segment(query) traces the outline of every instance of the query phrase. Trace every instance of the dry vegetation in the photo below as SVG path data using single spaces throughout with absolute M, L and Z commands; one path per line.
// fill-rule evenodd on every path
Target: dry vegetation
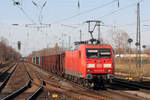
M 0 64 L 3 63 L 3 64 L 10 61 L 16 60 L 21 56 L 19 52 L 18 52 L 10 46 L 9 47 L 7 39 L 1 37 L 0 42 Z
M 142 76 L 142 74 L 145 76 L 150 76 L 150 71 L 149 73 L 150 69 L 150 58 L 143 58 L 143 63 L 141 64 L 141 68 L 136 68 L 136 63 L 135 58 L 130 59 L 130 60 L 126 58 L 127 59 L 116 59 L 115 68 L 116 72 L 120 72 L 129 73 L 131 72 L 132 77 L 139 77 L 139 72 Z M 130 62 L 131 60 L 131 64 Z

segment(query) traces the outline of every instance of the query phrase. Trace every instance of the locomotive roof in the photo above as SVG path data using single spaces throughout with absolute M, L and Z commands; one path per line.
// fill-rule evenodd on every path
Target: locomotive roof
M 111 45 L 107 44 L 82 44 L 79 46 L 106 46 L 111 47 Z
M 108 44 L 78 44 L 80 45 L 75 45 L 77 46 L 73 49 L 75 50 L 77 50 L 81 47 L 89 48 L 87 47 L 91 48 L 93 47 L 93 48 L 97 47 L 98 48 L 101 46 L 108 48 L 112 48 L 112 46 Z

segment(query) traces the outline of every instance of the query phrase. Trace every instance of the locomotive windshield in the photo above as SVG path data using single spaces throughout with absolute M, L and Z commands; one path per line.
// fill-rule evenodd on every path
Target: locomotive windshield
M 111 50 L 109 49 L 100 49 L 99 57 L 102 58 L 111 58 Z
M 87 58 L 111 58 L 111 50 L 109 49 L 88 49 L 87 48 L 86 53 Z

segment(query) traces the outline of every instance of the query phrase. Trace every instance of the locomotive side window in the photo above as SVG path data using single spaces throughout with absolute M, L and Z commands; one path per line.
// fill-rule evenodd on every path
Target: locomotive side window
M 100 49 L 99 57 L 102 58 L 111 58 L 111 50 L 109 49 Z

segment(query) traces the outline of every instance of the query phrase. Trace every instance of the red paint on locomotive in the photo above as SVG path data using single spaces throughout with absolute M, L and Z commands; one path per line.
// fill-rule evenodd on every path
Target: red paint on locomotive
M 114 73 L 114 68 L 113 55 L 113 51 L 111 46 L 109 45 L 95 45 L 81 44 L 77 50 L 71 51 L 66 51 L 65 60 L 65 73 L 74 76 L 84 78 L 88 78 L 89 76 L 87 75 L 98 75 L 96 74 L 103 75 L 101 74 L 106 75 L 108 74 L 113 75 Z

